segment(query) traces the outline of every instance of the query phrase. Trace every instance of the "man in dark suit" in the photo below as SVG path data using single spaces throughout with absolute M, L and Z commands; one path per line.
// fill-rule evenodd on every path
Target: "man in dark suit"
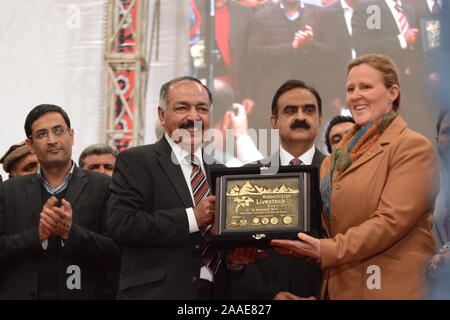
M 396 64 L 399 70 L 402 75 L 412 75 L 415 70 L 415 51 L 418 46 L 417 39 L 419 30 L 415 27 L 415 21 L 414 10 L 406 1 L 394 0 L 362 0 L 356 5 L 352 19 L 352 23 L 354 46 L 358 56 L 370 53 L 379 53 L 389 56 Z
M 309 78 L 311 83 L 316 83 L 317 57 L 321 45 L 316 39 L 314 35 L 319 18 L 319 7 L 303 3 L 299 0 L 281 0 L 278 4 L 267 6 L 256 13 L 250 22 L 248 43 L 249 51 L 249 56 L 255 69 L 252 73 L 253 79 L 252 97 L 256 102 L 257 111 L 252 114 L 250 119 L 254 127 L 263 127 L 267 120 L 262 112 L 273 96 L 275 89 L 289 78 Z
M 276 171 L 279 165 L 285 166 L 292 165 L 312 165 L 320 168 L 321 163 L 325 157 L 313 144 L 320 127 L 322 110 L 322 101 L 317 91 L 300 80 L 288 80 L 276 92 L 272 102 L 272 114 L 270 118 L 273 128 L 279 129 L 280 141 L 280 149 L 271 156 L 258 162 L 261 165 L 269 166 L 272 170 Z M 250 264 L 233 280 L 232 298 L 239 299 L 266 299 L 287 300 L 314 297 L 318 297 L 320 292 L 321 274 L 320 268 L 302 258 L 287 257 L 279 254 L 272 249 L 266 249 L 267 258 L 256 260 L 254 264 Z M 320 217 L 320 209 L 316 212 Z
M 111 299 L 115 297 L 120 256 L 119 250 L 112 240 L 106 236 L 106 204 L 109 194 L 109 184 L 110 178 L 104 175 L 78 169 L 71 159 L 74 131 L 71 127 L 69 118 L 63 109 L 54 105 L 39 105 L 29 112 L 25 123 L 26 141 L 29 148 L 38 158 L 41 167 L 37 173 L 14 178 L 0 185 L 0 298 L 5 299 Z
M 246 97 L 246 87 L 248 83 L 249 72 L 248 71 L 247 46 L 249 21 L 253 13 L 251 9 L 233 0 L 215 0 L 215 7 L 214 26 L 215 30 L 214 39 L 214 45 L 217 55 L 213 57 L 214 69 L 214 77 L 224 81 L 232 87 L 235 94 L 234 101 L 240 101 Z M 207 9 L 207 1 L 196 1 L 197 10 L 202 14 L 201 25 L 202 36 L 206 38 L 209 31 L 207 28 L 209 15 L 210 13 Z M 206 74 L 200 74 L 199 77 L 206 77 Z
M 441 77 L 440 74 L 442 70 L 439 68 L 441 67 L 438 63 L 439 46 L 435 47 L 429 46 L 432 39 L 430 31 L 424 29 L 426 23 L 430 23 L 430 21 L 440 20 L 443 2 L 442 0 L 409 0 L 408 4 L 414 8 L 416 24 L 420 30 L 418 42 L 418 65 L 420 80 L 420 87 L 424 92 L 425 96 L 423 101 L 431 105 L 438 105 L 439 102 L 436 99 L 438 94 L 437 90 L 437 86 Z M 425 47 L 424 42 L 428 43 Z M 442 25 L 440 21 L 438 25 Z
M 323 43 L 323 50 L 321 54 L 321 67 L 317 70 L 321 75 L 320 89 L 325 106 L 331 104 L 339 110 L 345 105 L 345 83 L 347 67 L 348 62 L 356 57 L 356 51 L 353 46 L 351 21 L 353 13 L 353 9 L 358 0 L 339 0 L 328 5 L 323 8 L 315 34 L 317 40 Z M 325 108 L 325 118 L 330 118 L 335 115 L 332 108 Z
M 208 180 L 210 165 L 215 161 L 202 151 L 203 137 L 210 124 L 210 109 L 212 102 L 211 92 L 199 80 L 189 77 L 181 77 L 168 82 L 161 87 L 158 111 L 160 123 L 165 129 L 165 135 L 155 144 L 128 149 L 119 154 L 112 180 L 109 225 L 111 236 L 122 247 L 122 262 L 118 298 L 123 299 L 209 299 L 226 297 L 226 269 L 219 251 L 212 249 L 202 240 L 214 218 L 215 196 L 209 195 L 209 184 Z M 230 255 L 230 263 L 237 265 L 236 261 Z

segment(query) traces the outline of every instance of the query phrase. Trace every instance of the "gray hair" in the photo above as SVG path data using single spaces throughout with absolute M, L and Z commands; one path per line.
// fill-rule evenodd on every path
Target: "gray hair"
M 84 161 L 86 157 L 93 155 L 96 155 L 111 154 L 115 157 L 117 157 L 118 153 L 118 151 L 114 148 L 108 145 L 103 143 L 99 143 L 99 144 L 90 145 L 83 150 L 79 158 L 79 167 L 82 168 L 84 167 L 85 163 Z
M 206 91 L 208 95 L 210 105 L 212 105 L 213 101 L 212 94 L 208 87 L 207 87 L 201 83 L 201 81 L 196 78 L 188 76 L 183 76 L 171 80 L 162 85 L 161 89 L 160 90 L 160 94 L 159 107 L 163 109 L 163 110 L 167 110 L 168 104 L 168 97 L 170 86 L 178 82 L 191 81 L 199 83 Z

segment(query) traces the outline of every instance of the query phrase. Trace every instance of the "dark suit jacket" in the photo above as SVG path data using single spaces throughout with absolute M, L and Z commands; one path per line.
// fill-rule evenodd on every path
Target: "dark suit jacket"
M 155 144 L 132 148 L 120 153 L 117 159 L 111 186 L 111 198 L 109 214 L 109 225 L 111 236 L 122 247 L 122 262 L 118 298 L 123 299 L 197 299 L 201 257 L 200 232 L 190 234 L 189 229 L 186 208 L 193 207 L 192 199 L 180 166 L 171 161 L 171 148 L 164 136 Z M 223 285 L 221 282 L 222 270 L 220 267 L 214 278 L 215 296 L 221 298 Z M 209 156 L 204 156 L 207 177 L 209 175 Z
M 439 68 L 437 61 L 438 57 L 438 50 L 434 49 L 424 52 L 423 40 L 422 38 L 426 32 L 425 30 L 422 30 L 421 21 L 428 19 L 436 19 L 440 18 L 440 15 L 432 14 L 426 0 L 411 0 L 407 3 L 414 9 L 414 13 L 416 20 L 415 24 L 420 31 L 418 35 L 417 45 L 418 57 L 418 65 L 421 67 L 420 70 L 423 74 L 423 81 L 426 82 L 428 77 L 429 73 L 434 72 L 438 73 L 443 72 Z
M 234 1 L 235 0 L 230 0 L 226 2 L 226 6 L 228 6 L 229 18 L 229 40 L 228 44 L 231 57 L 231 65 L 230 76 L 233 82 L 233 88 L 235 92 L 237 102 L 245 98 L 247 85 L 249 80 L 249 76 L 247 66 L 247 53 L 248 29 L 249 21 L 253 13 L 252 9 Z M 204 37 L 207 37 L 209 30 L 207 29 L 209 16 L 209 12 L 207 10 L 207 1 L 197 0 L 197 6 L 202 16 L 202 32 Z M 216 77 L 228 74 L 223 61 L 221 58 L 216 61 L 214 73 Z M 219 50 L 218 46 L 216 43 L 216 49 Z
M 261 110 L 267 110 L 277 89 L 286 81 L 290 79 L 299 79 L 307 81 L 309 85 L 317 86 L 318 82 L 316 77 L 317 63 L 317 53 L 321 44 L 314 40 L 310 47 L 302 47 L 296 50 L 291 47 L 296 31 L 305 29 L 306 25 L 312 26 L 314 31 L 319 20 L 319 9 L 315 6 L 305 4 L 298 19 L 291 21 L 287 19 L 279 5 L 268 6 L 255 13 L 249 25 L 249 37 L 248 42 L 249 52 L 254 68 L 252 75 L 254 80 L 252 86 L 252 96 L 256 101 L 256 106 Z M 259 120 L 257 127 L 268 121 L 265 113 L 256 111 L 251 116 L 252 120 Z
M 236 97 L 236 101 L 240 101 L 247 97 L 248 88 L 250 77 L 248 66 L 249 59 L 248 54 L 248 26 L 253 13 L 252 12 L 251 8 L 242 5 L 233 1 L 228 1 L 229 12 L 230 16 L 230 38 L 229 43 L 232 62 L 232 71 L 233 86 L 235 90 Z
M 320 293 L 320 286 L 322 278 L 322 273 L 319 267 L 313 265 L 302 258 L 297 258 L 285 255 L 281 255 L 272 249 L 265 250 L 269 257 L 259 259 L 249 265 L 240 273 L 236 273 L 232 278 L 232 289 L 230 289 L 230 298 L 235 299 L 273 299 L 276 294 L 281 291 L 288 291 L 299 296 L 304 297 L 314 296 L 318 297 Z M 319 167 L 325 156 L 316 149 L 313 159 L 312 165 Z M 277 156 L 279 160 L 279 152 L 277 152 L 271 158 L 272 161 Z M 267 163 L 269 159 L 265 159 L 262 163 Z
M 351 37 L 348 33 L 347 25 L 345 20 L 344 11 L 339 0 L 324 7 L 321 14 L 320 19 L 315 31 L 315 38 L 322 43 L 323 50 L 321 54 L 321 67 L 316 70 L 321 74 L 320 92 L 327 99 L 339 97 L 341 101 L 345 101 L 345 84 L 347 65 L 352 58 L 352 54 L 351 49 L 353 44 Z
M 114 298 L 118 280 L 118 271 L 120 255 L 118 248 L 111 239 L 106 236 L 106 205 L 109 194 L 109 186 L 110 178 L 106 175 L 75 168 L 64 198 L 71 204 L 73 212 L 73 222 L 69 237 L 64 246 L 59 251 L 59 267 L 60 299 L 83 299 Z M 35 299 L 37 294 L 39 265 L 44 252 L 39 236 L 38 229 L 40 213 L 42 209 L 41 192 L 41 184 L 36 173 L 11 179 L 0 185 L 0 299 Z M 75 289 L 69 290 L 66 285 L 69 275 L 67 268 L 72 265 L 79 266 L 81 273 L 81 290 Z
M 402 74 L 407 66 L 413 71 L 415 66 L 414 60 L 417 54 L 411 49 L 402 49 L 398 38 L 399 30 L 394 17 L 388 6 L 384 0 L 363 0 L 356 5 L 352 19 L 352 31 L 354 44 L 358 56 L 370 53 L 379 53 L 389 56 L 396 64 Z M 403 10 L 406 14 L 410 28 L 415 28 L 415 22 L 414 11 L 406 1 L 402 1 Z M 375 13 L 371 11 L 367 13 L 368 6 L 377 6 L 380 13 L 379 18 L 380 24 L 378 29 L 371 24 L 375 21 Z M 415 49 L 419 46 L 421 42 L 416 42 Z

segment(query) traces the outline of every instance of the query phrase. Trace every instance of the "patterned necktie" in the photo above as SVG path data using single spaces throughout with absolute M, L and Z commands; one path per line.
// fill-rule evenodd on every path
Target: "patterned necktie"
M 200 165 L 200 160 L 192 154 L 185 158 L 191 163 L 192 167 L 191 180 L 191 184 L 194 200 L 195 207 L 200 201 L 202 199 L 210 193 L 209 185 L 205 175 Z
M 401 33 L 404 34 L 408 31 L 409 27 L 409 25 L 405 12 L 404 13 L 401 3 L 400 5 L 400 0 L 394 0 L 395 3 L 394 8 L 396 9 L 400 16 L 399 18 L 400 28 Z
M 296 158 L 294 158 L 288 163 L 291 165 L 302 165 L 303 163 L 300 159 Z
M 439 13 L 441 8 L 439 4 L 438 0 L 434 0 L 434 3 L 432 7 L 432 14 L 437 14 Z
M 200 160 L 192 154 L 186 157 L 186 159 L 192 166 L 191 181 L 191 185 L 194 199 L 195 207 L 202 199 L 210 194 L 210 190 L 208 182 L 204 173 L 200 165 Z M 202 260 L 201 267 L 205 266 L 211 270 L 213 274 L 216 272 L 220 264 L 221 260 L 219 251 L 213 247 L 206 241 L 205 237 L 208 233 L 212 233 L 214 230 L 214 225 L 209 225 L 200 230 L 201 234 Z

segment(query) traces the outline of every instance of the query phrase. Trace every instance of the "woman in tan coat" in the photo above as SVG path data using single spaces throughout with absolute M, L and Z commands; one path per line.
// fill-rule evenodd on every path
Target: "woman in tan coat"
M 420 299 L 424 297 L 425 275 L 426 267 L 435 250 L 431 229 L 433 204 L 437 191 L 437 158 L 431 143 L 421 135 L 407 128 L 405 121 L 397 114 L 400 101 L 400 92 L 397 69 L 386 56 L 372 54 L 357 58 L 349 64 L 346 85 L 348 106 L 356 123 L 340 144 L 335 152 L 325 159 L 321 167 L 321 190 L 323 202 L 323 222 L 328 238 L 317 239 L 302 233 L 298 234 L 301 241 L 287 240 L 273 240 L 271 245 L 278 246 L 279 252 L 296 256 L 307 256 L 317 261 L 324 272 L 322 288 L 322 298 L 339 299 Z

